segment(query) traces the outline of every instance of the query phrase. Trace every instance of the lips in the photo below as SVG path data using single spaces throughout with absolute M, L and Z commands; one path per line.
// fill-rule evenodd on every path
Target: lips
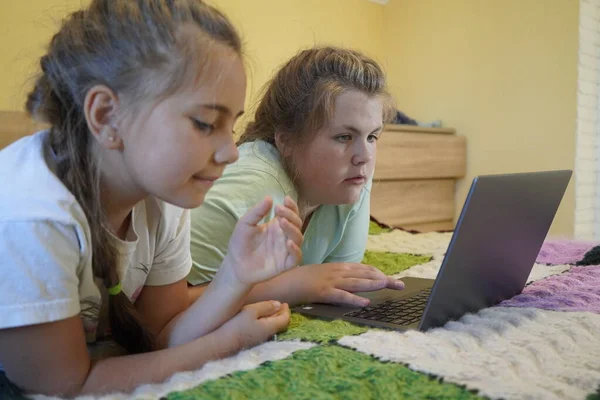
M 344 182 L 352 184 L 362 184 L 366 183 L 367 179 L 366 176 L 362 175 L 356 175 L 358 176 L 351 177 L 344 180 Z
M 192 182 L 196 185 L 198 185 L 204 189 L 202 190 L 207 190 L 212 187 L 214 183 L 219 177 L 217 176 L 207 176 L 201 175 L 197 174 L 199 175 L 194 175 L 192 178 Z

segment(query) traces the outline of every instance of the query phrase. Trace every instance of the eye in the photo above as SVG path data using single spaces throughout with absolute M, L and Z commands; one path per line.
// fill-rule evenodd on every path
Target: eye
M 214 125 L 203 122 L 193 118 L 191 118 L 191 120 L 194 126 L 197 130 L 201 132 L 210 134 L 214 131 L 215 127 Z
M 344 135 L 339 135 L 335 137 L 335 141 L 336 140 L 342 143 L 345 143 L 351 140 L 352 138 L 353 137 L 349 134 L 342 134 Z
M 367 142 L 373 143 L 371 142 L 376 142 L 379 138 L 379 136 L 374 134 L 370 134 L 372 135 L 369 135 L 367 140 L 369 141 Z

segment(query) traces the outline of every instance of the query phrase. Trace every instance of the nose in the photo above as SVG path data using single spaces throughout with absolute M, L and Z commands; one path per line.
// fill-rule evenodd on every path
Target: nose
M 237 161 L 239 154 L 232 135 L 223 135 L 225 138 L 217 143 L 217 149 L 215 153 L 214 158 L 215 163 L 220 164 L 231 164 Z
M 354 152 L 352 159 L 352 165 L 359 166 L 365 164 L 369 162 L 373 159 L 374 153 L 373 143 L 370 143 L 366 141 L 355 141 Z

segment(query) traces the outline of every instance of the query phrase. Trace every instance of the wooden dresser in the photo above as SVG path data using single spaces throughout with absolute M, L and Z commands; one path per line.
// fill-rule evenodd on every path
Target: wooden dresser
M 455 204 L 455 182 L 466 174 L 466 138 L 456 135 L 455 129 L 425 128 L 407 125 L 388 125 L 385 131 L 378 142 L 377 160 L 371 199 L 371 214 L 378 222 L 391 226 L 419 232 L 452 230 L 454 226 Z

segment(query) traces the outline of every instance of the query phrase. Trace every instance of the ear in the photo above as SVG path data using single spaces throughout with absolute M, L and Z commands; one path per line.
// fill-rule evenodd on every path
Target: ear
M 96 85 L 88 91 L 84 100 L 84 112 L 89 131 L 102 147 L 109 149 L 120 149 L 122 146 L 122 142 L 117 130 L 115 123 L 119 104 L 117 95 L 111 89 L 104 85 Z
M 291 149 L 287 142 L 286 138 L 284 133 L 277 131 L 274 136 L 276 148 L 278 149 L 283 158 L 284 158 L 288 157 L 291 153 Z

